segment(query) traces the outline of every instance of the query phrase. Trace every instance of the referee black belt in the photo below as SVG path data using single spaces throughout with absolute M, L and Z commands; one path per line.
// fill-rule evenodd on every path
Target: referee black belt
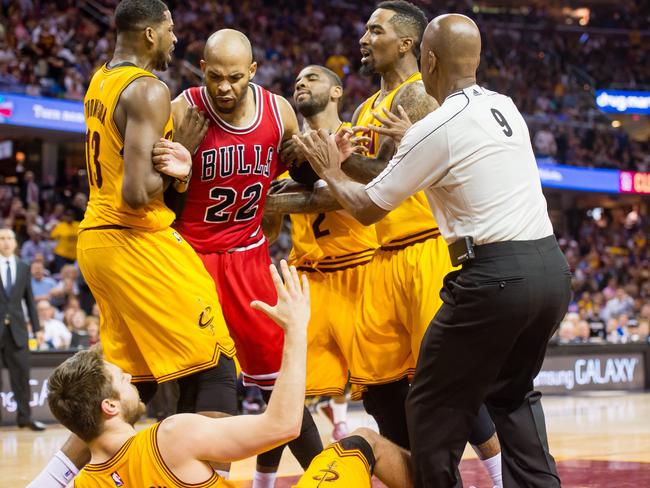
M 517 254 L 527 254 L 551 250 L 558 246 L 557 241 L 553 234 L 544 238 L 534 240 L 508 241 L 478 245 L 474 245 L 474 241 L 471 236 L 467 236 L 460 238 L 448 246 L 450 255 L 451 261 L 454 266 L 459 266 L 471 260 Z

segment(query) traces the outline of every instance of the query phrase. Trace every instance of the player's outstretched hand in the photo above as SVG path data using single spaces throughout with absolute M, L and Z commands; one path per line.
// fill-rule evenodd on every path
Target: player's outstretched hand
M 181 143 L 191 154 L 194 154 L 199 146 L 202 142 L 209 127 L 209 120 L 200 112 L 196 106 L 188 106 L 184 116 L 182 122 L 175 127 L 174 137 L 174 141 Z
M 154 146 L 152 153 L 153 155 L 152 159 L 155 169 L 159 172 L 180 180 L 186 180 L 189 176 L 192 166 L 192 158 L 188 150 L 181 143 L 161 138 Z
M 289 267 L 286 261 L 282 259 L 280 266 L 282 273 L 282 279 L 274 265 L 270 265 L 270 271 L 278 296 L 277 304 L 273 306 L 261 301 L 251 301 L 251 307 L 264 313 L 284 329 L 285 333 L 305 333 L 310 316 L 310 299 L 309 286 L 306 276 L 299 277 L 297 270 L 294 266 Z
M 406 112 L 401 105 L 398 105 L 399 116 L 388 110 L 384 106 L 383 111 L 383 116 L 378 113 L 373 113 L 374 117 L 382 124 L 381 126 L 371 125 L 368 128 L 378 134 L 392 138 L 398 147 L 406 131 L 413 125 Z

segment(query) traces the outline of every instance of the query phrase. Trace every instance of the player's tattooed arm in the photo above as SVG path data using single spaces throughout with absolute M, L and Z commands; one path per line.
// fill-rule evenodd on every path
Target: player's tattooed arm
M 274 214 L 324 213 L 342 209 L 341 205 L 334 197 L 328 187 L 323 187 L 308 191 L 294 191 L 287 193 L 277 193 L 268 195 L 265 207 L 265 213 Z
M 423 82 L 414 82 L 406 85 L 398 92 L 393 101 L 391 108 L 392 113 L 399 116 L 398 106 L 402 107 L 411 122 L 414 123 L 422 119 L 427 115 L 439 107 L 438 103 L 434 98 L 427 94 Z
M 396 151 L 396 145 L 393 139 L 389 137 L 382 137 L 376 158 L 371 158 L 358 154 L 354 154 L 343 163 L 342 168 L 347 175 L 359 182 L 366 183 L 371 181 L 382 172 Z M 426 93 L 424 86 L 421 82 L 414 82 L 406 85 L 398 92 L 392 103 L 391 112 L 398 116 L 402 115 L 399 110 L 400 105 L 411 123 L 419 121 L 438 107 L 437 101 Z M 358 108 L 353 121 L 354 126 L 358 117 Z

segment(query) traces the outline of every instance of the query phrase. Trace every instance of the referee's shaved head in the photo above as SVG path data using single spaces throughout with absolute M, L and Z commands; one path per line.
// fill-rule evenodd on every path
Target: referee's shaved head
M 204 58 L 207 62 L 215 57 L 230 59 L 238 59 L 250 65 L 253 61 L 252 46 L 246 35 L 239 31 L 232 29 L 223 29 L 213 33 L 207 40 L 204 50 Z
M 463 81 L 475 80 L 477 70 L 480 62 L 481 40 L 479 29 L 472 19 L 460 14 L 446 14 L 434 18 L 428 25 L 424 34 L 421 49 L 421 60 L 423 79 L 428 93 L 438 100 L 443 100 L 450 93 L 446 93 L 456 84 Z

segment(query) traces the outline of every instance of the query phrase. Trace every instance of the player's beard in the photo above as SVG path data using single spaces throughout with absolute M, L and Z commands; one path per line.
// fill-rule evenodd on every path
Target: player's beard
M 373 63 L 362 63 L 360 68 L 359 71 L 360 75 L 366 77 L 371 77 L 375 75 L 376 73 L 375 68 Z
M 153 61 L 153 66 L 155 71 L 163 72 L 167 70 L 169 66 L 171 56 L 169 51 L 159 51 L 156 55 Z
M 234 102 L 227 106 L 218 103 L 217 98 L 211 96 L 213 104 L 216 109 L 218 113 L 225 114 L 231 114 L 246 101 L 249 89 L 248 83 L 242 91 L 239 97 Z M 260 101 L 256 102 L 260 104 Z
M 297 103 L 297 107 L 299 112 L 305 117 L 311 117 L 325 110 L 329 101 L 329 94 L 314 95 L 312 94 L 307 101 Z
M 138 399 L 137 404 L 134 401 L 132 405 L 127 405 L 123 403 L 123 408 L 122 415 L 125 421 L 132 426 L 143 416 L 146 411 L 146 407 L 144 403 Z

